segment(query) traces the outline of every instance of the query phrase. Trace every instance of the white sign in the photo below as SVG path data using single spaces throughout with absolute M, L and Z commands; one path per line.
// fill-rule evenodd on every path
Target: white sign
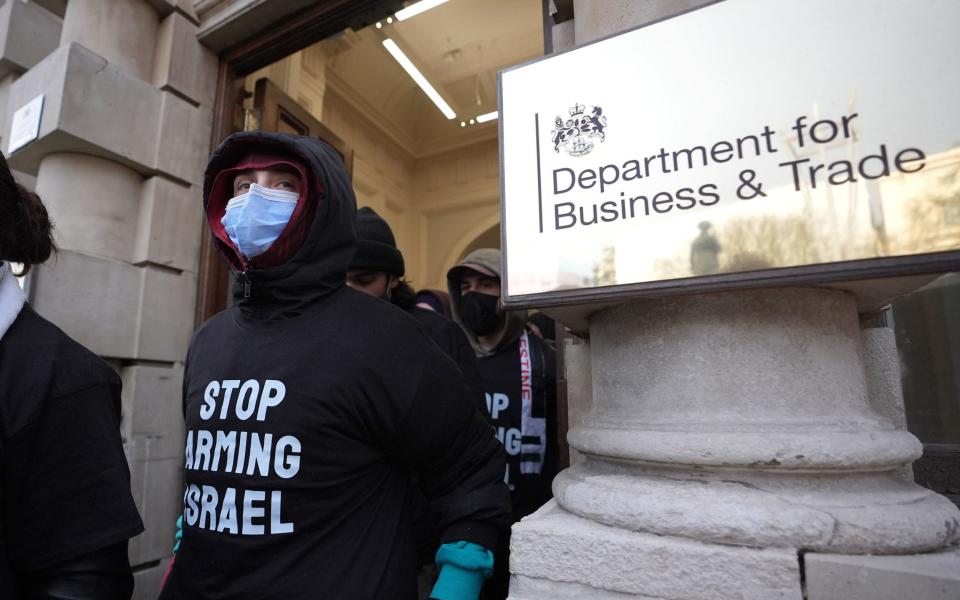
M 37 138 L 39 133 L 44 100 L 44 95 L 39 95 L 16 111 L 13 116 L 7 153 L 10 154 Z
M 960 265 L 960 184 L 960 3 L 953 0 L 886 1 L 860 0 L 728 0 L 500 73 L 502 197 L 506 301 L 518 305 L 638 294 L 676 288 L 716 289 L 741 285 L 892 275 Z

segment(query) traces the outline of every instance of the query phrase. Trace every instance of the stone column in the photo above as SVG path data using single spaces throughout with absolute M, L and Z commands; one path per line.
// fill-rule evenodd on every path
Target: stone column
M 817 551 L 826 560 L 838 555 L 907 554 L 939 550 L 958 541 L 960 513 L 952 503 L 902 477 L 903 470 L 922 453 L 919 441 L 871 406 L 870 393 L 893 397 L 896 380 L 888 331 L 860 331 L 855 298 L 845 292 L 814 287 L 731 292 L 628 302 L 593 315 L 590 322 L 592 409 L 568 435 L 571 447 L 587 458 L 557 476 L 553 488 L 555 499 L 512 529 L 511 600 L 638 599 L 705 600 L 804 599 L 804 553 Z M 701 0 L 682 1 L 575 0 L 575 36 L 577 45 L 706 4 Z M 938 559 L 954 565 L 958 559 L 952 554 Z M 570 387 L 579 385 L 568 371 Z
M 847 292 L 813 288 L 744 291 L 635 301 L 601 312 L 590 321 L 593 407 L 587 419 L 569 433 L 569 443 L 588 459 L 561 473 L 554 482 L 555 501 L 513 528 L 511 598 L 527 600 L 553 598 L 673 598 L 678 599 L 801 598 L 800 553 L 807 551 L 860 554 L 904 554 L 937 550 L 957 540 L 960 512 L 946 499 L 895 475 L 921 454 L 920 442 L 871 410 L 867 397 L 856 302 Z

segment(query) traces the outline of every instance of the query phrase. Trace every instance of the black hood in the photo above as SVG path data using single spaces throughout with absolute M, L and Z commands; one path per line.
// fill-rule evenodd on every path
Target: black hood
M 243 132 L 231 135 L 215 150 L 206 168 L 203 199 L 209 227 L 222 216 L 224 199 L 219 198 L 211 205 L 211 191 L 218 173 L 234 166 L 246 155 L 252 152 L 273 151 L 290 156 L 304 163 L 307 173 L 308 196 L 304 200 L 315 204 L 316 210 L 303 243 L 286 262 L 274 267 L 250 269 L 242 272 L 235 248 L 211 233 L 213 241 L 221 255 L 230 265 L 234 275 L 233 296 L 245 317 L 267 319 L 297 316 L 306 307 L 328 296 L 345 285 L 345 274 L 356 247 L 355 227 L 356 203 L 354 194 L 340 155 L 329 145 L 315 138 L 267 132 Z

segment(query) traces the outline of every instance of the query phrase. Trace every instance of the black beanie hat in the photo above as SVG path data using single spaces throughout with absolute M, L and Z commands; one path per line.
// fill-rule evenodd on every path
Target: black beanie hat
M 362 207 L 357 212 L 356 223 L 357 245 L 356 252 L 348 269 L 355 270 L 380 271 L 399 276 L 404 275 L 404 265 L 403 256 L 397 248 L 394 236 L 387 222 L 372 209 L 368 207 Z

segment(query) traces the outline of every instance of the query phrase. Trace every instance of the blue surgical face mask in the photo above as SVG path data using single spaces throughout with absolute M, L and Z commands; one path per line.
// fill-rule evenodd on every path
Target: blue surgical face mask
M 253 183 L 247 193 L 233 198 L 227 204 L 225 213 L 221 220 L 227 234 L 231 240 L 246 258 L 253 258 L 266 252 L 278 238 L 291 218 L 299 197 L 299 193 L 262 187 Z

